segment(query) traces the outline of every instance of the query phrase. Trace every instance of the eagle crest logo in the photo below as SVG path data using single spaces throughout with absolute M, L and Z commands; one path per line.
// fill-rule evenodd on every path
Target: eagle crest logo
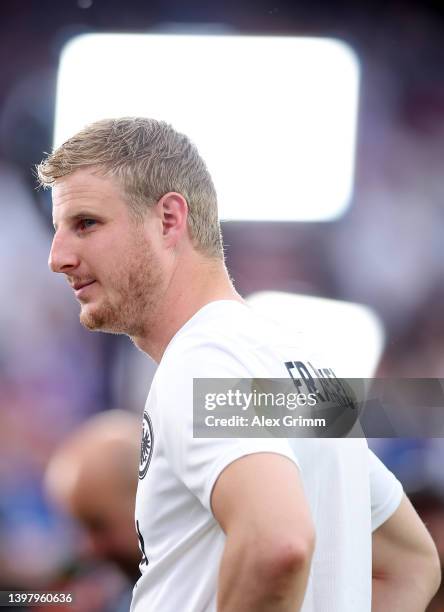
M 152 457 L 154 436 L 153 435 L 153 430 L 151 420 L 146 410 L 143 415 L 141 449 L 139 467 L 139 479 L 143 479 L 147 472 Z

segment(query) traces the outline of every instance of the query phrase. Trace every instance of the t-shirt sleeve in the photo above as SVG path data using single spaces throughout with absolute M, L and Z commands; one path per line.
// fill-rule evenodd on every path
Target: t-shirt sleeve
M 193 437 L 193 377 L 206 378 L 250 378 L 250 373 L 236 357 L 225 353 L 220 355 L 216 349 L 195 349 L 192 356 L 193 362 L 191 367 L 186 355 L 183 356 L 181 369 L 169 386 L 161 384 L 162 396 L 157 398 L 161 409 L 162 434 L 164 442 L 166 458 L 176 476 L 200 501 L 211 512 L 211 494 L 217 479 L 223 470 L 231 463 L 244 456 L 261 452 L 278 453 L 288 458 L 298 467 L 298 462 L 286 439 L 270 438 L 209 438 Z
M 370 449 L 368 449 L 369 457 L 369 473 L 370 485 L 371 507 L 371 515 L 372 531 L 376 530 L 382 524 L 395 512 L 399 505 L 403 496 L 403 488 L 401 483 Z

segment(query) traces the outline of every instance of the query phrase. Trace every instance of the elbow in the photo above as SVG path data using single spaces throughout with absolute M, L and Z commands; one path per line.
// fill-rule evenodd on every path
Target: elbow
M 430 562 L 430 569 L 429 573 L 431 586 L 432 596 L 434 596 L 438 590 L 441 584 L 442 576 L 442 571 L 440 559 L 437 551 L 435 548 L 432 558 Z
M 433 543 L 427 554 L 418 555 L 410 570 L 405 573 L 410 576 L 412 581 L 417 583 L 419 589 L 423 590 L 425 595 L 431 600 L 439 589 L 441 582 L 441 565 L 437 550 Z
M 423 583 L 429 585 L 429 591 L 432 598 L 438 590 L 441 583 L 441 573 L 442 571 L 440 558 L 436 546 L 431 537 L 430 537 L 421 554 L 419 554 L 416 563 L 415 573 L 422 576 Z
M 311 564 L 315 543 L 315 536 L 314 531 L 302 539 L 302 540 L 291 542 L 286 545 L 283 545 L 277 550 L 276 563 L 278 567 L 280 566 L 285 571 L 297 571 L 301 568 Z
M 315 545 L 315 533 L 313 528 L 309 533 L 305 532 L 303 536 L 297 537 L 285 537 L 275 538 L 272 545 L 268 550 L 268 554 L 264 554 L 260 562 L 261 566 L 260 573 L 265 581 L 274 582 L 278 583 L 288 578 L 290 580 L 301 573 L 306 573 L 310 567 Z

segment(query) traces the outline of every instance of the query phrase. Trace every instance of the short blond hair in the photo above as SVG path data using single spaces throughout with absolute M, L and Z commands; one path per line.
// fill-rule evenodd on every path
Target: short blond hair
M 186 199 L 188 206 L 188 228 L 195 248 L 212 257 L 224 257 L 218 214 L 216 190 L 208 170 L 196 147 L 187 136 L 176 131 L 167 122 L 141 117 L 125 117 L 114 119 L 104 119 L 88 125 L 47 156 L 36 168 L 39 184 L 44 187 L 52 186 L 57 179 L 83 167 L 96 166 L 106 174 L 116 177 L 130 206 L 138 216 L 142 216 L 149 206 L 153 205 L 167 192 L 178 192 Z

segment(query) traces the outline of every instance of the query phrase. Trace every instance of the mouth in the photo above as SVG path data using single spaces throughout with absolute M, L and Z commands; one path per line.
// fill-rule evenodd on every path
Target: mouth
M 88 288 L 96 282 L 97 281 L 93 280 L 86 283 L 75 283 L 73 286 L 76 298 L 80 298 L 87 292 Z

